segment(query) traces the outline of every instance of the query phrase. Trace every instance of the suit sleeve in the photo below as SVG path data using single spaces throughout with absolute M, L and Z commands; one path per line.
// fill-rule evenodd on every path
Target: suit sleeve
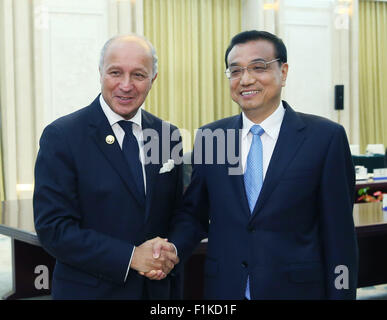
M 325 159 L 324 168 L 322 174 L 319 198 L 321 237 L 323 244 L 326 278 L 326 287 L 328 299 L 355 299 L 356 295 L 358 272 L 358 252 L 357 241 L 353 218 L 353 207 L 355 192 L 355 176 L 353 164 L 346 135 L 343 127 L 339 126 L 333 136 Z
M 179 258 L 183 262 L 187 260 L 201 240 L 207 237 L 208 226 L 209 222 L 208 206 L 209 206 L 204 170 L 205 166 L 202 162 L 204 158 L 204 144 L 202 143 L 200 148 L 202 152 L 199 157 L 195 157 L 195 152 L 198 152 L 198 138 L 196 138 L 194 150 L 192 154 L 192 174 L 190 183 L 183 196 L 182 204 L 173 219 L 171 231 L 169 235 L 169 241 L 173 243 L 177 249 Z
M 52 124 L 45 129 L 40 140 L 40 147 L 35 166 L 35 187 L 33 200 L 35 227 L 38 237 L 44 249 L 59 261 L 100 278 L 112 281 L 119 284 L 124 282 L 129 262 L 134 246 L 97 231 L 82 227 L 82 217 L 77 188 L 77 172 L 71 150 L 68 143 L 59 128 Z

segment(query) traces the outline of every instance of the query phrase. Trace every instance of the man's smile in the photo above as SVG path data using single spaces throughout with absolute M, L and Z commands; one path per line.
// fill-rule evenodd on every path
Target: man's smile
M 262 91 L 260 90 L 246 90 L 244 91 L 243 91 L 240 93 L 242 97 L 252 97 L 256 95 L 260 92 Z

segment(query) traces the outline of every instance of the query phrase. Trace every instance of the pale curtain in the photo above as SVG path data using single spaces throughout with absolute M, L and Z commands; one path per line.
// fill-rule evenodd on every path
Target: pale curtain
M 5 199 L 4 194 L 4 177 L 3 173 L 4 169 L 3 166 L 3 156 L 1 139 L 1 113 L 0 115 L 0 201 L 2 201 Z M 2 213 L 0 209 L 0 222 L 2 217 Z M 1 98 L 0 96 L 0 100 L 1 102 Z
M 241 31 L 241 1 L 231 0 L 144 0 L 144 34 L 154 45 L 158 54 L 159 62 L 158 76 L 148 97 L 146 104 L 146 109 L 158 116 L 176 125 L 183 130 L 187 130 L 188 136 L 184 135 L 184 150 L 188 151 L 192 147 L 194 130 L 209 122 L 238 113 L 239 109 L 237 105 L 231 102 L 228 80 L 225 76 L 224 54 L 232 36 Z
M 387 2 L 361 1 L 359 4 L 359 110 L 360 132 L 360 141 L 363 152 L 367 144 L 382 143 L 387 147 L 387 127 L 386 123 L 387 117 Z
M 143 0 L 106 0 L 108 4 L 108 10 L 109 16 L 108 20 L 109 26 L 109 36 L 113 36 L 119 34 L 135 33 L 142 35 L 143 33 Z
M 40 0 L 1 0 L 0 5 L 0 101 L 1 123 L 2 165 L 3 173 L 2 181 L 4 181 L 5 199 L 10 200 L 22 198 L 31 198 L 33 185 L 33 168 L 36 155 L 37 143 L 37 127 L 40 122 L 39 110 L 35 107 L 41 105 L 42 95 L 39 68 L 40 60 L 34 53 L 36 49 L 36 35 L 34 25 L 39 14 L 36 9 L 40 7 Z

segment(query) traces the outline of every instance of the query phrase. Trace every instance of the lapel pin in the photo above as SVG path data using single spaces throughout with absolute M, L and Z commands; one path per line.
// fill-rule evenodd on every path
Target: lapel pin
M 105 140 L 107 144 L 113 144 L 115 140 L 114 136 L 110 135 L 107 135 Z

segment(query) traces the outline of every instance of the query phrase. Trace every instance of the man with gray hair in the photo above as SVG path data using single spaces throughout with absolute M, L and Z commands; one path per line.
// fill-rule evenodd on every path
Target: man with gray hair
M 166 236 L 175 212 L 181 201 L 182 191 L 182 166 L 171 159 L 150 163 L 146 163 L 143 145 L 146 130 L 154 132 L 158 154 L 171 154 L 171 150 L 182 141 L 170 141 L 171 134 L 176 128 L 140 108 L 144 102 L 157 76 L 157 56 L 152 44 L 142 36 L 132 35 L 114 37 L 106 42 L 101 52 L 99 69 L 100 73 L 101 93 L 90 105 L 55 121 L 46 127 L 42 135 L 35 168 L 34 210 L 35 226 L 40 242 L 47 252 L 56 258 L 52 284 L 53 299 L 163 299 L 180 298 L 181 290 L 173 291 L 179 278 L 170 272 L 179 261 L 173 246 L 162 239 Z M 161 255 L 153 256 L 152 246 L 155 241 L 164 242 Z M 163 279 L 160 281 L 152 281 L 152 277 Z

